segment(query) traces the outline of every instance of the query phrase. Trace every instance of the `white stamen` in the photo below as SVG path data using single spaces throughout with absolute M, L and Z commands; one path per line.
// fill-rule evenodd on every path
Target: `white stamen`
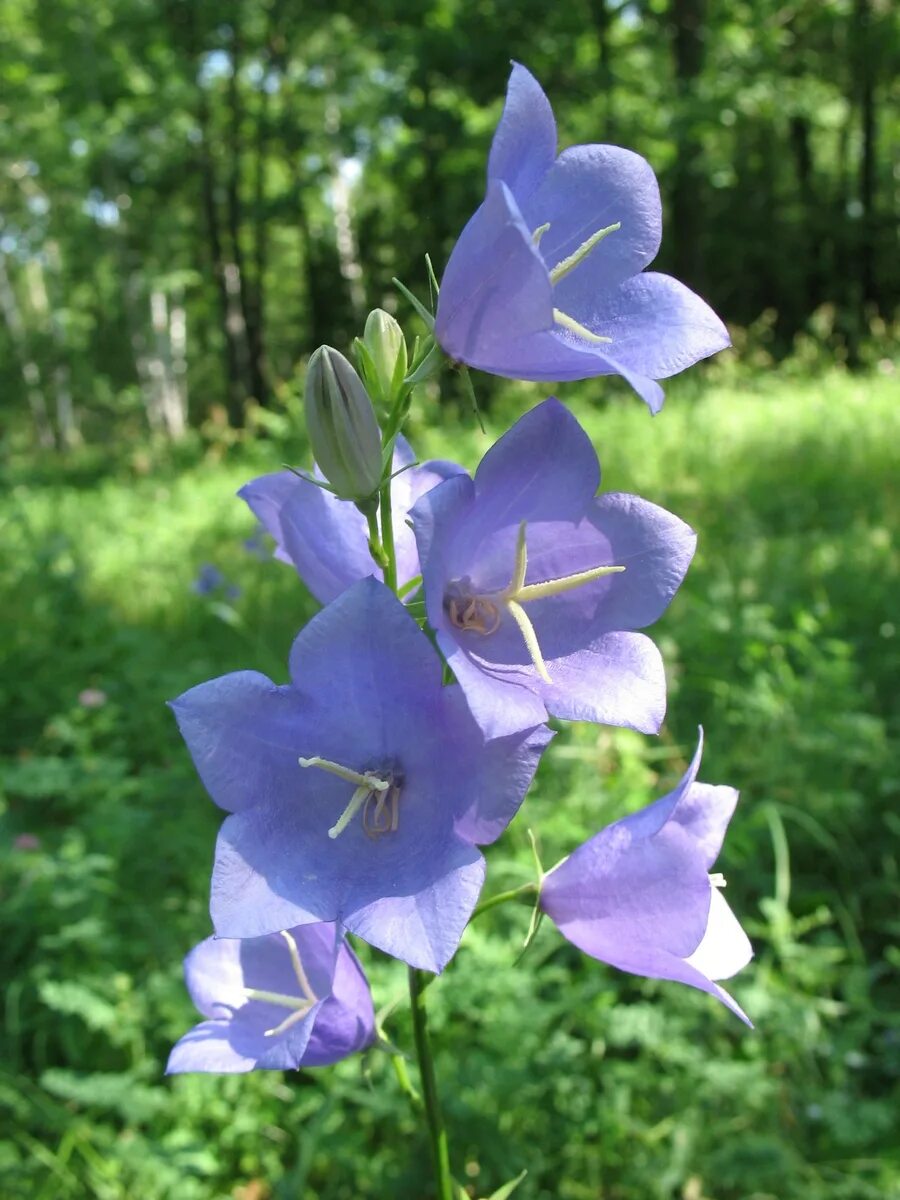
M 362 807 L 375 790 L 368 782 L 363 782 L 354 792 L 349 803 L 335 824 L 328 831 L 328 836 L 333 839 L 337 838 L 344 830 L 356 814 Z
M 370 790 L 385 791 L 390 785 L 389 781 L 383 781 L 373 774 L 369 773 L 361 773 L 329 760 L 316 756 L 309 758 L 298 758 L 299 765 L 304 768 L 316 767 L 327 771 L 339 777 L 360 787 L 364 786 Z
M 553 316 L 555 323 L 584 339 L 595 344 L 608 344 L 612 342 L 611 338 L 596 334 L 559 309 L 553 308 Z
M 605 237 L 621 228 L 621 222 L 617 222 L 596 232 L 587 239 L 572 253 L 550 270 L 550 281 L 553 286 L 578 266 Z

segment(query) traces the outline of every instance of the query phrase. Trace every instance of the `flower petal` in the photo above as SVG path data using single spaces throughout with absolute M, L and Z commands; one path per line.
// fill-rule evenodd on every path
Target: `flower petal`
M 281 518 L 282 509 L 300 481 L 293 472 L 284 470 L 256 478 L 239 489 L 237 495 L 245 501 L 270 536 L 274 538 L 276 543 L 274 557 L 289 564 L 291 560 L 284 548 Z
M 508 85 L 503 112 L 492 141 L 488 165 L 488 181 L 503 180 L 520 206 L 539 184 L 542 178 L 553 166 L 557 145 L 556 125 L 550 103 L 534 76 L 523 66 L 514 62 Z
M 219 1073 L 246 1073 L 256 1068 L 257 1060 L 255 1056 L 240 1052 L 232 1045 L 229 1036 L 231 1022 L 223 1020 L 201 1022 L 195 1026 L 178 1041 L 171 1051 L 166 1070 L 166 1075 L 190 1072 Z
M 469 708 L 487 740 L 501 738 L 538 726 L 547 719 L 547 710 L 534 685 L 534 678 L 519 669 L 505 671 L 501 665 L 489 673 L 479 660 L 472 657 L 462 648 L 452 635 L 439 629 L 437 635 L 439 645 L 464 693 Z
M 293 688 L 276 686 L 266 676 L 254 671 L 240 671 L 206 682 L 187 691 L 170 704 L 201 779 L 214 802 L 226 811 L 236 811 L 253 804 L 265 802 L 291 788 L 296 780 L 298 748 L 297 729 L 302 713 L 302 702 Z
M 478 753 L 466 753 L 466 759 L 475 769 L 467 780 L 462 804 L 457 808 L 456 833 L 465 840 L 479 844 L 488 844 L 500 836 L 517 812 L 531 783 L 542 753 L 554 735 L 544 724 L 532 729 L 521 729 L 512 734 L 494 738 L 482 746 L 483 732 L 477 725 L 460 687 L 445 688 L 448 713 L 465 728 L 470 726 L 468 738 L 479 743 Z
M 305 1067 L 329 1065 L 366 1048 L 375 1038 L 375 1017 L 369 986 L 362 968 L 356 956 L 344 941 L 340 947 L 335 968 L 331 994 L 324 1002 L 319 1010 L 305 1051 L 299 1064 Z
M 485 200 L 467 224 L 455 246 L 441 282 L 435 329 L 436 339 L 451 358 L 488 370 L 512 365 L 509 349 L 511 340 L 553 328 L 551 287 L 547 271 L 507 187 L 501 182 L 490 183 Z
M 357 582 L 318 614 L 301 630 L 290 651 L 289 666 L 296 690 L 316 704 L 316 727 L 325 739 L 330 721 L 336 735 L 346 738 L 346 729 L 351 729 L 359 750 L 372 756 L 387 750 L 386 733 L 390 721 L 398 719 L 394 710 L 400 707 L 409 722 L 415 723 L 417 707 L 423 706 L 426 719 L 440 688 L 441 664 L 433 649 L 405 608 L 383 584 L 371 578 Z M 323 749 L 308 752 L 328 757 Z
M 660 246 L 662 222 L 660 194 L 655 174 L 647 161 L 632 151 L 614 146 L 594 144 L 571 147 L 562 152 L 539 186 L 520 206 L 526 226 L 532 230 L 548 222 L 550 227 L 541 238 L 539 250 L 549 271 L 575 252 L 593 234 L 618 222 L 622 228 L 607 235 L 587 256 L 554 286 L 554 306 L 581 320 L 578 314 L 597 291 L 606 291 L 645 268 L 655 257 Z
M 520 521 L 565 519 L 582 512 L 595 494 L 600 484 L 600 465 L 590 439 L 570 411 L 553 396 L 523 415 L 484 455 L 474 477 L 480 524 L 498 527 L 504 522 L 516 524 Z
M 327 604 L 338 596 L 355 581 L 370 576 L 380 578 L 382 573 L 368 551 L 368 533 L 366 519 L 352 502 L 339 499 L 313 483 L 297 478 L 297 484 L 281 510 L 282 541 L 287 556 L 308 588 L 320 603 Z
M 609 588 L 603 595 L 602 626 L 604 630 L 639 629 L 655 622 L 665 610 L 683 581 L 696 547 L 696 533 L 681 519 L 664 509 L 636 496 L 620 493 L 607 493 L 596 499 L 589 513 L 588 521 L 608 540 L 611 563 L 625 566 L 625 571 L 609 578 Z
M 551 715 L 570 720 L 582 720 L 631 728 L 643 733 L 657 733 L 665 716 L 666 702 L 665 674 L 660 652 L 649 638 L 639 632 L 605 632 L 589 646 L 564 658 L 548 659 L 548 669 L 554 684 L 548 685 L 535 677 L 534 685 Z
M 711 891 L 708 877 L 696 855 L 691 839 L 678 827 L 670 824 L 654 837 L 636 836 L 625 820 L 606 827 L 575 850 L 572 855 L 546 877 L 542 892 L 542 906 L 567 938 L 591 956 L 617 965 L 623 955 L 637 955 L 657 947 L 684 958 L 699 945 L 707 925 Z
M 474 847 L 460 841 L 445 850 L 445 859 L 440 865 L 440 873 L 431 885 L 415 893 L 383 897 L 347 916 L 346 925 L 349 930 L 385 952 L 417 968 L 439 973 L 455 952 L 478 898 L 483 883 L 485 866 L 483 857 Z
M 706 302 L 683 284 L 669 276 L 647 271 L 624 281 L 616 288 L 603 290 L 569 311 L 574 318 L 595 333 L 610 337 L 609 358 L 628 370 L 655 380 L 669 377 L 732 344 L 726 327 Z
M 687 964 L 712 980 L 729 979 L 747 965 L 753 956 L 752 946 L 734 914 L 718 888 L 713 887 L 707 929 L 699 946 L 686 960 Z

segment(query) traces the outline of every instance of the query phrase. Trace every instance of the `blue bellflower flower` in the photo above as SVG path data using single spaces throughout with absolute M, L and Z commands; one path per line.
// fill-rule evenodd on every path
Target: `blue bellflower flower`
M 695 549 L 696 535 L 680 518 L 635 496 L 612 492 L 597 497 L 601 469 L 590 439 L 567 409 L 552 397 L 522 417 L 486 454 L 473 477 L 456 475 L 422 497 L 411 511 L 422 563 L 428 620 L 477 720 L 490 736 L 498 736 L 554 716 L 631 727 L 647 733 L 657 733 L 665 712 L 665 679 L 660 653 L 649 637 L 635 631 L 657 620 L 683 580 Z
M 657 254 L 661 238 L 661 203 L 653 168 L 636 153 L 614 146 L 592 144 L 571 147 L 557 156 L 557 131 L 550 103 L 538 83 L 524 67 L 514 63 L 504 110 L 489 153 L 487 196 L 461 234 L 443 275 L 434 334 L 450 358 L 493 374 L 525 380 L 574 380 L 609 374 L 621 374 L 656 413 L 665 399 L 659 381 L 730 345 L 727 330 L 706 302 L 670 276 L 644 270 Z
M 293 566 L 314 597 L 326 605 L 355 581 L 371 575 L 381 579 L 381 568 L 374 563 L 368 548 L 368 529 L 366 519 L 353 502 L 339 498 L 308 480 L 286 470 L 262 476 L 243 486 L 238 492 L 276 543 L 273 556 Z M 392 470 L 399 473 L 391 485 L 399 585 L 405 585 L 420 573 L 414 537 L 406 521 L 407 512 L 422 494 L 464 468 L 450 462 L 437 460 L 414 466 L 416 458 L 406 439 L 399 435 L 395 444 Z M 317 470 L 314 478 L 324 479 Z
M 541 905 L 567 939 L 591 956 L 627 972 L 641 976 L 682 982 L 715 996 L 745 1022 L 751 1023 L 736 1001 L 714 981 L 732 977 L 753 957 L 751 945 L 723 896 L 724 877 L 708 873 L 717 858 L 739 795 L 733 788 L 696 783 L 702 750 L 702 730 L 696 753 L 682 780 L 669 795 L 599 831 L 543 879 Z
M 369 987 L 360 964 L 335 924 L 322 922 L 247 940 L 207 938 L 193 949 L 184 960 L 185 979 L 192 999 L 205 1020 L 191 1029 L 173 1048 L 167 1068 L 169 1074 L 187 1072 L 239 1073 L 257 1069 L 288 1069 L 332 1064 L 370 1045 L 375 1037 L 375 1019 Z
M 439 972 L 455 951 L 483 883 L 484 859 L 475 846 L 495 840 L 518 810 L 551 731 L 541 725 L 489 742 L 473 718 L 460 688 L 443 686 L 441 661 L 411 616 L 383 584 L 371 578 L 353 584 L 300 632 L 290 654 L 291 684 L 279 687 L 258 672 L 240 671 L 192 688 L 171 705 L 200 775 L 213 800 L 230 813 L 219 834 L 212 880 L 211 913 L 217 936 L 248 939 L 315 921 L 340 921 L 349 931 L 416 967 Z

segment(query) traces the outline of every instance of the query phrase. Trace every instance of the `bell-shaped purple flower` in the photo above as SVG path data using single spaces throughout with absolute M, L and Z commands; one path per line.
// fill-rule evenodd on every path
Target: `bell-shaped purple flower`
M 609 374 L 621 374 L 656 413 L 665 398 L 658 382 L 731 344 L 723 323 L 702 299 L 670 276 L 643 271 L 656 255 L 661 241 L 661 208 L 658 185 L 651 166 L 637 154 L 619 147 L 593 144 L 570 147 L 557 157 L 557 132 L 550 104 L 535 78 L 523 67 L 514 63 L 504 110 L 490 149 L 486 198 L 464 229 L 452 253 L 441 284 L 434 336 L 451 358 L 490 373 L 518 379 L 564 381 Z
M 242 940 L 207 938 L 187 955 L 184 966 L 187 986 L 193 1002 L 206 1019 L 191 1029 L 172 1049 L 166 1073 L 196 1072 L 237 1073 L 258 1069 L 284 1069 L 329 1065 L 366 1048 L 375 1039 L 375 1019 L 369 987 L 360 964 L 335 923 L 324 923 L 304 926 L 258 938 Z
M 656 645 L 636 630 L 658 619 L 683 579 L 696 546 L 693 530 L 670 513 L 635 496 L 613 493 L 597 496 L 601 470 L 591 442 L 569 411 L 552 397 L 525 415 L 486 453 L 473 479 L 464 474 L 448 480 L 421 498 L 411 511 L 422 563 L 428 619 L 480 725 L 493 737 L 538 723 L 548 713 L 563 718 L 626 726 L 656 733 L 665 713 L 665 677 Z
M 606 827 L 578 848 L 543 879 L 541 905 L 567 939 L 591 956 L 627 972 L 652 978 L 675 980 L 706 991 L 723 1002 L 748 1025 L 750 1021 L 733 998 L 713 981 L 732 977 L 753 957 L 750 943 L 721 892 L 725 880 L 709 872 L 717 858 L 739 795 L 733 788 L 696 783 L 702 749 L 702 734 L 691 766 L 674 791 L 649 806 Z
M 356 581 L 371 575 L 381 579 L 382 569 L 375 564 L 368 549 L 367 520 L 353 502 L 339 499 L 327 490 L 288 470 L 264 475 L 244 485 L 238 492 L 276 543 L 274 557 L 293 565 L 315 599 L 326 605 Z M 402 587 L 421 573 L 414 538 L 406 520 L 408 511 L 419 497 L 445 479 L 464 470 L 453 462 L 434 460 L 414 467 L 415 455 L 405 438 L 398 436 L 395 446 L 392 470 L 399 473 L 392 483 L 393 520 L 399 582 Z M 317 468 L 314 478 L 324 481 Z
M 517 811 L 551 732 L 542 726 L 489 742 L 472 716 L 460 688 L 442 686 L 441 661 L 415 621 L 384 585 L 371 578 L 355 583 L 312 620 L 297 637 L 290 655 L 291 684 L 278 687 L 256 671 L 238 672 L 194 687 L 172 705 L 202 781 L 216 803 L 231 813 L 219 834 L 212 880 L 211 915 L 219 937 L 248 938 L 318 921 L 339 921 L 347 930 L 414 966 L 439 972 L 454 953 L 483 882 L 484 860 L 476 845 L 494 841 Z

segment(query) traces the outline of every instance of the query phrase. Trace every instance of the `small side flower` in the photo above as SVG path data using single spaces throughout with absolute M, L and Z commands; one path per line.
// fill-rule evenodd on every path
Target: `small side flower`
M 738 1004 L 716 981 L 730 978 L 750 962 L 753 948 L 722 894 L 723 876 L 711 873 L 739 796 L 733 788 L 696 783 L 702 750 L 702 733 L 690 767 L 674 791 L 649 806 L 604 828 L 544 877 L 540 905 L 567 939 L 591 956 L 627 972 L 651 978 L 679 981 L 713 995 L 750 1026 L 751 1022 Z
M 331 1064 L 366 1048 L 375 1039 L 375 1019 L 369 987 L 360 964 L 335 923 L 321 923 L 283 931 L 259 938 L 241 940 L 208 938 L 193 949 L 185 959 L 185 979 L 193 1001 L 205 1020 L 191 1029 L 172 1049 L 166 1073 L 188 1072 L 239 1073 L 259 1069 L 288 1069 Z

